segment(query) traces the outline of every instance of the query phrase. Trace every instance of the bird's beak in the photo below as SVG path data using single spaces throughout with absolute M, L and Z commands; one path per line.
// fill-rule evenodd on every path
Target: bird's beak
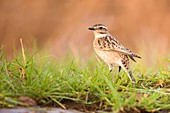
M 87 28 L 90 30 L 95 30 L 92 26 L 91 28 Z

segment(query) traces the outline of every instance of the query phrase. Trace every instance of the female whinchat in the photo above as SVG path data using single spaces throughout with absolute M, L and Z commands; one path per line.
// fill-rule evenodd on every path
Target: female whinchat
M 101 24 L 97 24 L 92 27 L 88 29 L 91 30 L 92 30 L 95 36 L 95 38 L 93 44 L 94 49 L 96 53 L 100 58 L 104 60 L 104 61 L 109 67 L 111 73 L 114 64 L 118 65 L 119 67 L 119 73 L 122 67 L 128 75 L 129 79 L 133 82 L 136 82 L 135 78 L 132 75 L 132 71 L 129 70 L 130 66 L 129 65 L 129 58 L 135 62 L 137 61 L 133 58 L 135 57 L 137 58 L 141 58 L 141 57 L 133 53 L 133 52 L 126 48 L 115 39 L 114 36 L 111 35 L 108 30 L 107 27 Z

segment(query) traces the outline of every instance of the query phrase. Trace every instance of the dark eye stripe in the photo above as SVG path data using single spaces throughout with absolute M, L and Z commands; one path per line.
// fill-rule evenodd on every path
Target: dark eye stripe
M 99 27 L 99 29 L 103 29 L 103 27 Z
M 106 31 L 108 30 L 104 27 L 100 27 L 97 29 L 101 30 L 105 30 Z

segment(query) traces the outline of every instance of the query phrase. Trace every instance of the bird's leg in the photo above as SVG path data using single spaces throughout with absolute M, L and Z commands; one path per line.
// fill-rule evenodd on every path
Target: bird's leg
M 121 66 L 119 66 L 119 73 L 121 70 Z
M 136 81 L 132 74 L 132 71 L 129 70 L 129 63 L 128 59 L 125 59 L 120 62 L 122 62 L 121 67 L 124 69 L 132 83 L 136 83 Z M 126 57 L 125 56 L 125 58 L 126 58 Z
M 113 65 L 112 64 L 108 64 L 109 68 L 109 71 L 108 75 L 110 75 L 112 71 Z M 113 76 L 112 81 L 113 82 L 115 80 Z
M 129 71 L 128 74 L 128 76 L 132 83 L 136 83 L 136 81 L 134 77 L 133 76 L 131 71 Z
M 109 76 L 112 71 L 113 65 L 112 64 L 108 64 L 109 68 L 109 72 L 108 74 Z

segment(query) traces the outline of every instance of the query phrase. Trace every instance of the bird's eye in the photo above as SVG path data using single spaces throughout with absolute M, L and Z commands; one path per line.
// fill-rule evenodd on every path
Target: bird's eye
M 104 28 L 100 27 L 99 27 L 100 30 Z

